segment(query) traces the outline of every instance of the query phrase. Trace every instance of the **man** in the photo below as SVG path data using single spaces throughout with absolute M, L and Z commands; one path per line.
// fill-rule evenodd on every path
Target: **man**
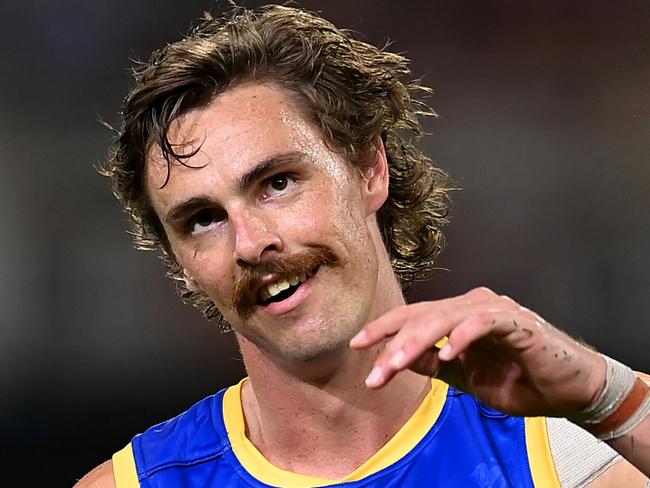
M 80 481 L 78 487 L 239 486 L 447 486 L 474 487 L 644 486 L 650 471 L 650 389 L 624 366 L 572 340 L 531 311 L 485 288 L 445 300 L 405 305 L 402 288 L 428 270 L 441 248 L 450 182 L 407 139 L 420 134 L 419 115 L 433 114 L 418 98 L 427 90 L 410 80 L 406 59 L 356 40 L 317 16 L 292 8 L 273 6 L 253 11 L 236 11 L 232 17 L 206 21 L 188 37 L 157 52 L 136 75 L 136 84 L 125 102 L 124 123 L 105 171 L 132 218 L 139 247 L 162 250 L 186 300 L 235 333 L 249 376 L 239 384 L 200 402 L 186 412 L 135 437 L 129 445 Z

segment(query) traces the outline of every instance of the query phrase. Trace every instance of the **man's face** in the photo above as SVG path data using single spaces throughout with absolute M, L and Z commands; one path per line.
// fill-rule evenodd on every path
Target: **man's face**
M 208 106 L 190 112 L 171 125 L 170 139 L 181 153 L 201 147 L 199 151 L 181 164 L 174 162 L 167 182 L 167 164 L 156 150 L 152 150 L 146 166 L 146 186 L 154 208 L 164 227 L 176 257 L 195 286 L 209 296 L 235 331 L 273 356 L 291 360 L 307 360 L 346 347 L 349 340 L 369 318 L 377 304 L 378 234 L 373 214 L 384 201 L 369 189 L 371 177 L 363 177 L 325 144 L 320 130 L 306 119 L 284 91 L 270 84 L 244 84 L 221 94 Z

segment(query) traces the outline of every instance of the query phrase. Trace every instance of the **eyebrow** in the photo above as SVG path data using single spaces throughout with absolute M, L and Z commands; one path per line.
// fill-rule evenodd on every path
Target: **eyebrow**
M 168 211 L 164 218 L 165 222 L 172 224 L 177 221 L 181 220 L 184 216 L 192 213 L 196 210 L 212 205 L 215 203 L 213 199 L 206 196 L 202 196 L 198 197 L 193 197 L 178 204 Z
M 270 172 L 289 164 L 304 160 L 306 155 L 299 151 L 292 151 L 290 152 L 277 154 L 263 160 L 243 175 L 236 181 L 235 186 L 238 193 L 245 193 L 260 179 Z M 200 196 L 190 198 L 175 205 L 166 213 L 164 220 L 170 224 L 182 219 L 186 215 L 193 213 L 197 209 L 218 204 L 215 200 L 208 196 Z
M 235 186 L 239 193 L 245 193 L 257 181 L 269 173 L 285 165 L 301 161 L 305 159 L 305 154 L 299 151 L 292 151 L 289 152 L 277 154 L 263 160 L 242 176 L 240 177 Z

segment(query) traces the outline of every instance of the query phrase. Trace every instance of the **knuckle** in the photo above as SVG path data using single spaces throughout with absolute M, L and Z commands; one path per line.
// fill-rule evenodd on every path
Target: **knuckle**
M 476 299 L 486 299 L 493 298 L 497 296 L 495 292 L 490 289 L 486 287 L 478 287 L 469 291 L 466 295 L 471 298 Z
M 404 337 L 398 335 L 386 345 L 382 356 L 390 357 L 394 354 L 399 350 L 403 348 L 405 341 Z
M 387 348 L 378 356 L 373 365 L 380 367 L 384 371 L 392 369 L 390 363 L 390 359 L 394 353 Z
M 404 349 L 404 345 L 410 341 L 415 335 L 411 329 L 402 329 L 393 337 L 389 341 L 386 345 L 384 349 L 386 353 L 390 355 L 396 353 L 399 349 Z
M 516 309 L 520 308 L 520 305 L 513 299 L 509 296 L 504 294 L 499 296 L 500 299 L 503 304 L 507 307 L 511 309 Z
M 423 348 L 424 344 L 423 340 L 417 336 L 412 336 L 404 339 L 402 346 L 402 350 L 409 355 L 416 353 Z
M 437 325 L 442 325 L 450 322 L 452 318 L 449 312 L 444 310 L 434 310 L 429 316 L 428 320 L 423 324 L 428 328 Z
M 493 318 L 492 314 L 486 311 L 477 311 L 471 315 L 469 319 L 470 323 L 476 327 L 481 328 L 487 328 L 492 322 Z

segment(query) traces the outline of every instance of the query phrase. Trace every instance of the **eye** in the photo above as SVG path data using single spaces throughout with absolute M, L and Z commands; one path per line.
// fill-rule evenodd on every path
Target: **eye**
M 211 230 L 216 225 L 225 220 L 227 216 L 225 211 L 221 209 L 202 209 L 195 213 L 186 223 L 186 229 L 189 233 L 198 234 Z
M 273 176 L 267 179 L 266 182 L 264 197 L 275 197 L 281 195 L 285 193 L 292 187 L 296 184 L 295 178 L 288 174 L 282 173 Z

